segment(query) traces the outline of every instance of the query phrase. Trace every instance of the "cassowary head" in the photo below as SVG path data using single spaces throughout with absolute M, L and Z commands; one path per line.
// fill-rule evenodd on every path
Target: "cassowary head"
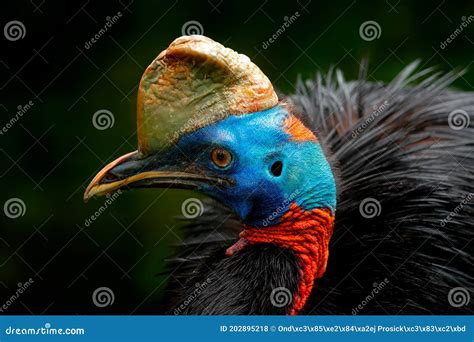
M 301 266 L 305 273 L 300 290 L 296 297 L 295 310 L 300 309 L 311 289 L 314 278 L 323 275 L 327 260 L 327 246 L 332 229 L 336 203 L 336 188 L 332 171 L 315 134 L 307 128 L 287 104 L 279 101 L 268 78 L 245 56 L 237 53 L 203 36 L 186 36 L 176 40 L 152 62 L 143 75 L 138 92 L 138 151 L 122 156 L 105 167 L 93 180 L 84 194 L 85 201 L 95 195 L 103 195 L 122 188 L 165 187 L 192 188 L 200 191 L 231 208 L 240 218 L 245 228 L 239 241 L 227 250 L 227 255 L 233 255 L 250 243 L 273 243 L 281 247 L 294 249 L 300 257 Z

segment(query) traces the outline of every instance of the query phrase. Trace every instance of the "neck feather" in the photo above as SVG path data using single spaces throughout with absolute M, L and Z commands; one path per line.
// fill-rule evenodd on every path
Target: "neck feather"
M 304 306 L 312 290 L 315 279 L 322 277 L 325 272 L 329 253 L 329 241 L 333 231 L 334 221 L 334 217 L 330 210 L 322 209 L 317 209 L 305 211 L 293 203 L 287 213 L 281 217 L 280 223 L 276 225 L 264 228 L 258 228 L 245 225 L 243 230 L 240 234 L 240 239 L 233 245 L 227 249 L 227 255 L 230 256 L 242 249 L 251 244 L 268 243 L 275 244 L 281 248 L 285 248 L 293 250 L 297 256 L 299 264 L 299 285 L 297 291 L 293 295 L 293 302 L 289 313 L 293 315 L 297 314 Z

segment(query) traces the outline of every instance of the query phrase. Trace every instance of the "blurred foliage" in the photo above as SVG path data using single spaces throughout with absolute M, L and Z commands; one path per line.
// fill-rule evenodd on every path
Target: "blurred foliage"
M 326 72 L 332 65 L 343 70 L 347 78 L 357 77 L 360 60 L 366 57 L 370 60 L 369 80 L 388 81 L 412 60 L 421 59 L 423 67 L 434 66 L 445 71 L 458 67 L 468 67 L 473 63 L 474 22 L 442 50 L 439 46 L 458 28 L 464 19 L 474 13 L 472 1 L 441 2 L 387 1 L 240 1 L 120 1 L 75 2 L 39 2 L 19 1 L 2 4 L 2 25 L 12 20 L 20 20 L 26 27 L 25 39 L 10 41 L 2 38 L 1 72 L 2 86 L 0 127 L 15 117 L 18 106 L 33 101 L 34 105 L 1 137 L 1 203 L 12 197 L 22 198 L 26 205 L 25 215 L 14 220 L 0 214 L 0 303 L 14 292 L 18 283 L 33 277 L 36 283 L 11 307 L 10 312 L 59 313 L 122 313 L 155 312 L 166 281 L 163 259 L 172 253 L 172 244 L 180 241 L 179 225 L 172 217 L 179 215 L 182 201 L 197 194 L 172 190 L 143 190 L 124 193 L 89 227 L 84 227 L 84 221 L 104 204 L 104 198 L 95 199 L 85 205 L 82 200 L 83 191 L 96 172 L 104 165 L 120 155 L 136 148 L 135 97 L 139 80 L 146 66 L 174 39 L 182 34 L 183 25 L 192 20 L 198 21 L 206 35 L 250 57 L 284 93 L 292 92 L 297 76 L 313 77 L 317 71 Z M 91 302 L 91 294 L 98 286 L 107 286 L 114 290 L 116 300 L 113 306 L 99 310 Z M 92 115 L 99 109 L 111 110 L 116 120 L 112 128 L 98 131 L 92 124 Z M 359 26 L 369 20 L 377 21 L 381 29 L 380 38 L 366 42 L 359 36 Z M 85 46 L 105 25 L 108 18 L 120 12 L 122 16 L 87 50 Z M 299 16 L 268 47 L 264 45 L 296 11 Z M 454 85 L 472 91 L 474 75 L 470 71 Z

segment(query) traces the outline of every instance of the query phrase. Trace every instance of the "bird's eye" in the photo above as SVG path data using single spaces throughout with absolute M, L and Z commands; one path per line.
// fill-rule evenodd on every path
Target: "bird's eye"
M 218 167 L 220 168 L 224 168 L 228 166 L 231 162 L 232 160 L 232 156 L 229 151 L 226 150 L 222 148 L 216 148 L 212 150 L 211 155 L 211 159 L 214 164 Z

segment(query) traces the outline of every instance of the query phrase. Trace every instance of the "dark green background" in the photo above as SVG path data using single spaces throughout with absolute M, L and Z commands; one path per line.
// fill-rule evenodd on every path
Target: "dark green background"
M 349 79 L 356 77 L 361 59 L 368 57 L 370 62 L 369 79 L 387 81 L 414 59 L 421 58 L 423 67 L 434 66 L 445 71 L 458 67 L 469 67 L 473 62 L 474 40 L 474 22 L 443 50 L 440 46 L 461 24 L 462 18 L 474 14 L 474 3 L 470 1 L 417 2 L 413 1 L 233 1 L 123 1 L 69 2 L 15 1 L 8 5 L 2 3 L 1 26 L 12 20 L 20 20 L 27 27 L 24 39 L 12 42 L 1 36 L 1 128 L 14 116 L 17 106 L 33 101 L 35 105 L 0 138 L 0 174 L 1 204 L 13 197 L 21 198 L 26 204 L 25 216 L 11 220 L 0 211 L 0 305 L 16 291 L 17 283 L 33 278 L 35 283 L 8 309 L 7 313 L 159 313 L 159 303 L 167 277 L 157 275 L 164 267 L 163 259 L 172 252 L 170 245 L 179 241 L 179 226 L 172 216 L 179 215 L 182 201 L 197 195 L 183 191 L 142 190 L 124 193 L 89 227 L 84 227 L 84 221 L 104 203 L 103 197 L 84 204 L 82 198 L 83 191 L 95 173 L 107 162 L 136 147 L 135 100 L 137 86 L 144 69 L 172 40 L 181 35 L 183 24 L 194 19 L 202 25 L 204 34 L 250 57 L 268 76 L 279 91 L 291 92 L 297 76 L 312 77 L 318 71 L 326 72 L 331 65 L 341 68 Z M 99 286 L 107 286 L 115 292 L 115 302 L 111 307 L 99 309 L 91 301 L 92 292 Z M 115 116 L 115 126 L 103 131 L 94 129 L 92 115 L 99 109 L 109 109 Z M 378 22 L 381 28 L 381 38 L 368 42 L 360 38 L 359 27 L 369 19 Z M 119 10 L 123 16 L 88 50 L 83 46 L 106 24 L 106 17 L 115 15 Z M 261 47 L 283 24 L 285 16 L 292 17 L 298 11 L 299 17 L 267 50 Z M 470 71 L 455 84 L 460 88 L 472 90 L 474 75 Z

